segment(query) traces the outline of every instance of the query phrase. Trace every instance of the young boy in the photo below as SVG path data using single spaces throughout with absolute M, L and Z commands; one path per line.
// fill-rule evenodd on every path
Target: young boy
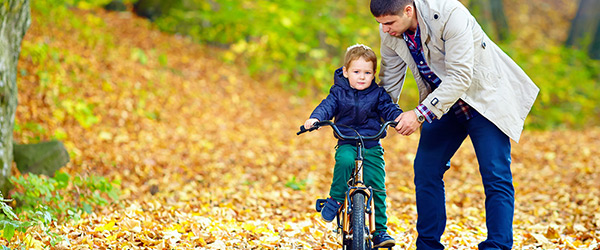
M 363 44 L 358 44 L 349 47 L 346 52 L 344 66 L 336 70 L 334 74 L 334 84 L 331 88 L 328 96 L 318 105 L 304 125 L 307 130 L 316 122 L 335 118 L 335 123 L 351 127 L 339 126 L 341 134 L 353 135 L 355 130 L 362 135 L 368 136 L 376 134 L 382 126 L 382 119 L 386 121 L 395 120 L 402 112 L 398 105 L 394 104 L 389 94 L 375 83 L 375 77 L 377 62 L 377 58 L 373 50 Z M 364 141 L 364 168 L 363 172 L 365 185 L 373 187 L 376 216 L 376 229 L 373 240 L 373 247 L 390 247 L 395 245 L 395 241 L 387 232 L 387 227 L 385 181 L 385 164 L 383 156 L 384 152 L 379 141 Z M 338 140 L 335 157 L 336 161 L 330 191 L 330 195 L 320 213 L 325 221 L 330 222 L 335 218 L 344 200 L 348 181 L 355 163 L 356 153 L 356 141 Z

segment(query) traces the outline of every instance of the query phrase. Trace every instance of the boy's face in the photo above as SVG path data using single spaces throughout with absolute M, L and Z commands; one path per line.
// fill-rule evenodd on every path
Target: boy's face
M 415 13 L 412 5 L 407 5 L 399 15 L 386 15 L 378 17 L 375 17 L 376 21 L 382 25 L 382 31 L 391 35 L 395 37 L 402 37 L 402 34 L 409 29 L 413 30 L 416 29 L 416 20 L 417 19 L 413 18 Z
M 349 81 L 351 87 L 358 90 L 362 90 L 367 89 L 370 85 L 375 76 L 375 72 L 373 69 L 373 62 L 367 61 L 361 57 L 349 63 L 349 68 L 343 67 L 343 74 Z

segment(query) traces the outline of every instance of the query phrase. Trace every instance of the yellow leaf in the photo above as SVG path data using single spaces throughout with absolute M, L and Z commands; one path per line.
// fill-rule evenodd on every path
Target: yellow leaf
M 319 230 L 315 230 L 315 233 L 314 231 L 313 235 L 316 239 L 320 239 L 324 234 L 323 232 Z
M 99 139 L 105 141 L 107 141 L 112 140 L 113 136 L 112 134 L 106 131 L 101 131 L 99 135 L 98 136 Z
M 115 226 L 115 222 L 116 221 L 112 220 L 111 221 L 102 226 L 97 227 L 93 230 L 96 231 L 110 231 L 115 230 L 118 228 Z
M 114 241 L 116 240 L 118 235 L 115 233 L 113 234 L 112 234 L 107 237 L 106 236 L 106 240 L 110 241 Z
M 25 242 L 28 249 L 44 249 L 44 245 L 43 242 L 33 238 L 31 235 L 27 235 L 25 238 Z
M 256 227 L 255 225 L 248 223 L 244 223 L 242 226 L 243 229 L 251 232 L 254 232 L 254 230 Z

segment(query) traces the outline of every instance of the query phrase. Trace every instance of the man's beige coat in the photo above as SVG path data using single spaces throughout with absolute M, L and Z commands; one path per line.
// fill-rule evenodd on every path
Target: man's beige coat
M 456 0 L 415 0 L 415 3 L 425 58 L 431 69 L 442 81 L 440 86 L 432 92 L 429 86 L 421 76 L 405 42 L 402 38 L 395 37 L 383 32 L 380 25 L 382 59 L 380 73 L 380 85 L 384 87 L 396 103 L 398 101 L 405 78 L 407 67 L 411 69 L 419 90 L 420 102 L 426 106 L 440 119 L 459 98 L 463 100 L 489 120 L 514 141 L 518 142 L 524 125 L 524 121 L 536 99 L 539 89 L 519 66 L 494 43 L 488 38 L 474 18 L 464 6 Z

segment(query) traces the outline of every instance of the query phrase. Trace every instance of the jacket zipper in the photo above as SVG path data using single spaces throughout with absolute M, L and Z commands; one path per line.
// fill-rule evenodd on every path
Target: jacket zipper
M 358 108 L 359 103 L 358 92 L 357 90 L 354 90 L 355 103 L 354 107 L 355 105 L 355 112 L 356 120 L 358 120 L 359 116 L 359 106 Z

